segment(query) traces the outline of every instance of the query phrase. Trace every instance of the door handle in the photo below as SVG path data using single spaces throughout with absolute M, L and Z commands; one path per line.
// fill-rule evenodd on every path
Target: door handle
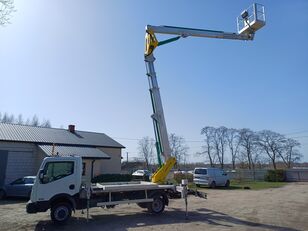
M 72 185 L 69 185 L 69 189 L 71 190 L 75 189 L 75 185 L 74 184 L 70 184 Z

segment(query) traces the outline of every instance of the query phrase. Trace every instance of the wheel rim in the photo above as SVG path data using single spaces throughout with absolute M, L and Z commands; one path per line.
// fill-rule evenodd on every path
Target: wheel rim
M 69 215 L 69 211 L 67 207 L 65 206 L 60 206 L 59 208 L 58 206 L 54 213 L 56 220 L 60 221 L 64 221 L 68 216 Z
M 163 203 L 161 199 L 155 199 L 152 204 L 153 211 L 157 212 L 161 211 L 163 207 Z

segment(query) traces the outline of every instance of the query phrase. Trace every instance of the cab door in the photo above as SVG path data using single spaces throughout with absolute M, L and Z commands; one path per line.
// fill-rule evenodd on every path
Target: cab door
M 221 186 L 224 185 L 224 181 L 223 170 L 219 169 L 215 169 L 215 173 L 216 183 L 217 186 Z
M 79 192 L 81 175 L 80 177 L 77 173 L 78 173 L 77 168 L 76 161 L 70 160 L 65 160 L 63 157 L 63 160 L 50 161 L 46 162 L 43 168 L 39 173 L 39 182 L 36 182 L 36 191 L 37 201 L 45 201 L 50 199 L 54 196 L 58 194 L 67 194 L 72 196 Z

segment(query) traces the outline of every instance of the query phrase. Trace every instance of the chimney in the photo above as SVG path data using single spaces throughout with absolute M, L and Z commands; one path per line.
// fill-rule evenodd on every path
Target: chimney
M 75 133 L 75 125 L 68 125 L 68 131 L 72 133 Z

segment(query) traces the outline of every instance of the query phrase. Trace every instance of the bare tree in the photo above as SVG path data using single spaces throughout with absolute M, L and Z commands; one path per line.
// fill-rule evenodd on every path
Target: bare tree
M 301 147 L 300 146 L 300 144 L 297 140 L 290 138 L 289 138 L 285 140 L 285 141 L 282 148 L 278 151 L 278 153 L 280 157 L 283 161 L 287 168 L 291 168 L 291 164 L 301 159 L 302 155 L 297 148 Z
M 172 132 L 169 136 L 169 142 L 171 150 L 171 155 L 175 157 L 177 161 L 176 165 L 179 169 L 180 167 L 180 165 L 183 164 L 185 165 L 187 157 L 187 153 L 189 148 L 187 146 L 184 138 L 173 133 Z
M 204 141 L 205 141 L 205 145 L 203 146 L 204 150 L 201 154 L 206 154 L 210 162 L 210 164 L 213 168 L 215 162 L 214 161 L 213 141 L 214 131 L 215 133 L 215 128 L 207 126 L 201 129 L 201 134 L 205 136 Z
M 37 126 L 35 127 L 39 126 L 39 120 L 37 116 L 35 114 L 32 119 L 31 124 L 33 126 Z
M 24 125 L 31 125 L 31 122 L 29 118 L 27 118 L 27 119 L 24 123 Z
M 263 151 L 267 154 L 271 161 L 274 169 L 277 169 L 276 165 L 276 161 L 279 156 L 280 153 L 282 153 L 286 139 L 284 136 L 278 133 L 268 130 L 264 130 L 258 133 L 258 138 L 257 142 Z
M 38 118 L 35 114 L 31 120 L 29 118 L 25 121 L 24 122 L 22 114 L 19 114 L 17 118 L 15 119 L 14 115 L 12 113 L 11 115 L 6 112 L 2 115 L 0 112 L 0 122 L 5 123 L 13 123 L 23 125 L 27 125 L 45 127 L 50 128 L 52 127 L 50 122 L 49 120 L 45 120 L 41 123 L 40 123 Z
M 146 167 L 149 171 L 150 165 L 152 163 L 154 154 L 153 155 L 154 149 L 154 141 L 148 137 L 144 137 L 138 142 L 139 148 L 138 146 L 139 152 L 139 154 L 142 159 L 144 159 L 144 160 L 146 164 Z
M 233 169 L 235 169 L 235 163 L 238 156 L 239 151 L 240 143 L 241 142 L 239 133 L 237 129 L 230 128 L 232 129 L 228 129 L 227 132 L 226 137 L 230 152 L 231 156 L 232 166 Z
M 248 164 L 248 168 L 250 169 L 254 169 L 255 165 L 254 166 L 255 160 L 254 156 L 257 146 L 257 138 L 256 134 L 252 130 L 246 128 L 239 130 L 240 138 L 240 141 L 241 139 L 240 145 L 242 149 L 242 154 L 246 159 Z
M 16 122 L 16 123 L 21 125 L 24 124 L 23 118 L 22 114 L 19 114 L 17 119 Z
M 224 168 L 225 153 L 227 141 L 226 137 L 227 133 L 227 128 L 223 126 L 220 127 L 215 129 L 213 140 L 215 152 L 219 162 L 221 168 Z
M 12 0 L 0 0 L 0 25 L 2 25 L 2 26 L 9 23 L 10 21 L 10 19 L 11 13 L 15 11 L 14 6 L 14 1 Z
M 42 127 L 51 128 L 51 124 L 49 120 L 45 120 L 39 125 Z
M 14 121 L 14 115 L 11 114 L 10 116 L 7 112 L 5 113 L 4 114 L 1 121 L 3 123 L 13 123 Z

